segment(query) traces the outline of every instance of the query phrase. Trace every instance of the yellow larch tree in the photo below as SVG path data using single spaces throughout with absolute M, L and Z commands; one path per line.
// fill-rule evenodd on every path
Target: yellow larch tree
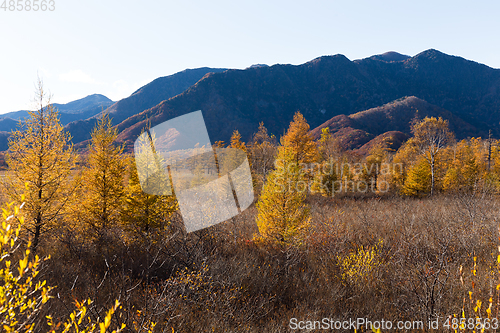
M 297 111 L 294 116 L 286 133 L 281 139 L 282 146 L 287 146 L 293 153 L 297 164 L 306 163 L 312 163 L 318 161 L 318 147 L 311 134 L 309 132 L 311 128 L 301 113 Z
M 307 186 L 304 173 L 296 161 L 296 155 L 291 147 L 285 145 L 279 147 L 277 157 L 276 169 L 269 174 L 263 187 L 257 206 L 258 211 L 257 218 L 257 223 L 260 234 L 265 240 L 269 240 L 284 245 L 297 245 L 301 244 L 307 232 L 310 222 L 309 206 L 304 203 L 307 190 Z
M 230 141 L 230 146 L 228 147 L 233 148 L 240 149 L 246 152 L 247 150 L 246 145 L 245 143 L 241 141 L 241 135 L 238 130 L 235 130 L 232 135 Z
M 469 192 L 475 190 L 479 184 L 481 175 L 480 164 L 477 158 L 476 153 L 474 150 L 475 141 L 468 142 L 465 140 L 461 140 L 452 150 L 453 158 L 446 171 L 443 181 L 443 190 L 448 191 L 464 191 Z
M 168 176 L 163 168 L 159 167 L 164 163 L 159 156 L 150 156 L 149 152 L 151 146 L 155 146 L 156 139 L 153 132 L 151 135 L 152 143 L 143 136 L 139 136 L 138 149 L 130 167 L 130 177 L 126 188 L 122 212 L 122 220 L 126 230 L 132 231 L 137 235 L 146 235 L 153 230 L 160 231 L 164 231 L 168 225 L 172 214 L 177 210 L 178 204 L 174 195 L 167 195 L 173 193 L 169 191 L 171 184 L 169 183 Z M 138 167 L 143 174 L 144 189 L 141 185 L 138 171 Z
M 45 94 L 42 81 L 38 79 L 36 96 L 37 110 L 29 113 L 29 118 L 20 121 L 17 130 L 13 132 L 9 140 L 9 149 L 5 159 L 9 167 L 4 184 L 5 191 L 11 200 L 17 203 L 22 194 L 26 194 L 26 202 L 23 210 L 26 218 L 25 226 L 32 240 L 32 252 L 36 253 L 41 240 L 46 233 L 57 225 L 63 209 L 72 190 L 71 181 L 71 171 L 75 166 L 76 160 L 70 140 L 70 135 L 64 131 L 58 117 L 58 112 L 50 103 L 50 97 Z
M 306 175 L 300 164 L 316 161 L 318 155 L 316 145 L 309 133 L 309 126 L 298 111 L 285 136 L 281 138 L 281 144 L 278 148 L 275 164 L 275 170 L 269 173 L 257 203 L 257 225 L 262 238 L 284 245 L 300 245 L 307 234 L 311 220 L 309 207 L 304 201 L 309 190 L 309 186 Z
M 247 148 L 245 142 L 241 141 L 241 135 L 238 130 L 235 130 L 232 135 L 230 139 L 230 145 L 226 148 L 233 148 L 229 149 L 219 148 L 218 150 L 220 155 L 220 159 L 218 161 L 221 170 L 219 170 L 221 175 L 226 174 L 231 171 L 237 168 L 243 161 L 245 156 L 247 156 Z M 243 152 L 240 152 L 234 149 L 238 149 Z M 251 162 L 249 159 L 249 165 Z
M 337 141 L 332 136 L 328 127 L 322 129 L 322 133 L 318 143 L 318 150 L 320 163 L 314 172 L 314 177 L 311 189 L 312 193 L 319 193 L 325 196 L 332 196 L 338 189 L 339 185 L 337 172 L 338 166 L 338 161 L 334 157 L 338 158 L 338 156 L 333 156 L 340 152 L 340 147 Z
M 249 161 L 251 166 L 252 178 L 254 182 L 256 192 L 259 193 L 261 189 L 265 179 L 269 172 L 273 170 L 277 145 L 277 141 L 274 135 L 269 136 L 268 131 L 263 122 L 260 122 L 258 131 L 253 136 L 248 148 Z
M 388 158 L 388 154 L 383 142 L 376 145 L 371 148 L 363 166 L 361 178 L 371 187 L 378 190 L 378 184 L 379 176 L 381 171 L 382 165 Z
M 73 214 L 77 221 L 87 230 L 87 234 L 99 243 L 103 242 L 108 229 L 119 224 L 124 195 L 124 177 L 126 173 L 127 161 L 123 154 L 124 146 L 117 146 L 113 143 L 117 137 L 117 130 L 112 127 L 111 120 L 105 113 L 98 121 L 92 133 L 92 138 L 88 150 L 87 161 L 83 167 L 80 187 L 74 201 Z
M 401 146 L 395 154 L 392 159 L 392 166 L 390 170 L 391 175 L 390 185 L 393 186 L 403 193 L 404 188 L 408 173 L 414 164 L 417 158 L 418 154 L 415 147 L 412 142 L 414 138 L 411 138 Z
M 405 179 L 404 184 L 401 190 L 403 194 L 411 196 L 421 196 L 426 195 L 430 192 L 431 188 L 431 173 L 430 166 L 427 160 L 422 156 L 418 156 L 414 164 L 409 167 Z

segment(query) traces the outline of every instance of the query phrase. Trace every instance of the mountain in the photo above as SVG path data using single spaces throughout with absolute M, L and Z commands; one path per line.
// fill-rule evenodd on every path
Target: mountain
M 0 151 L 6 151 L 8 148 L 8 137 L 10 136 L 10 132 L 4 131 L 0 131 Z M 2 158 L 0 158 L 0 166 L 2 163 Z
M 408 59 L 411 58 L 410 56 L 401 54 L 393 51 L 392 51 L 381 54 L 372 56 L 368 59 L 371 59 L 383 61 L 388 62 L 399 61 L 403 61 Z
M 64 104 L 53 103 L 52 105 L 59 111 L 59 116 L 62 124 L 65 125 L 73 121 L 81 119 L 86 119 L 99 113 L 114 103 L 114 102 L 105 96 L 98 94 L 93 94 L 81 99 Z M 18 120 L 25 118 L 29 116 L 28 111 L 23 110 L 23 111 L 12 112 L 0 115 L 0 131 L 5 131 L 9 132 L 17 127 Z
M 323 128 L 328 127 L 333 136 L 339 138 L 340 142 L 344 149 L 358 149 L 373 139 L 382 135 L 383 138 L 387 137 L 386 133 L 393 132 L 401 133 L 403 135 L 392 133 L 391 135 L 396 137 L 400 141 L 403 136 L 409 137 L 411 134 L 411 124 L 414 119 L 422 119 L 427 116 L 432 117 L 441 117 L 449 120 L 451 130 L 466 136 L 474 136 L 478 131 L 476 128 L 462 120 L 460 117 L 453 115 L 450 111 L 440 108 L 414 96 L 404 97 L 381 106 L 349 115 L 340 115 L 333 117 L 324 123 L 312 130 L 311 133 L 316 139 L 320 137 Z M 373 141 L 370 146 L 374 145 Z M 380 137 L 377 142 L 381 140 Z
M 212 142 L 223 140 L 227 142 L 235 129 L 239 130 L 244 141 L 248 141 L 258 128 L 259 122 L 263 121 L 269 132 L 279 136 L 284 133 L 297 110 L 301 111 L 313 129 L 328 124 L 350 149 L 361 149 L 372 140 L 378 140 L 380 135 L 390 136 L 396 142 L 409 134 L 410 122 L 415 116 L 436 115 L 447 119 L 459 139 L 471 136 L 486 136 L 491 129 L 494 137 L 500 137 L 500 70 L 469 60 L 430 49 L 409 58 L 392 52 L 363 59 L 351 61 L 343 55 L 323 56 L 300 65 L 290 65 L 256 66 L 242 70 L 231 70 L 205 68 L 185 71 L 157 79 L 108 108 L 119 133 L 118 141 L 125 143 L 129 150 L 142 129 L 197 110 L 202 110 L 209 135 Z M 93 116 L 86 120 L 69 123 L 66 127 L 73 135 L 77 147 L 84 147 L 96 120 Z
M 120 140 L 130 147 L 143 128 L 150 122 L 152 126 L 175 117 L 197 110 L 202 110 L 209 134 L 212 142 L 220 140 L 228 141 L 233 131 L 238 128 L 244 140 L 248 140 L 255 131 L 262 120 L 270 132 L 279 136 L 283 134 L 296 111 L 300 109 L 313 129 L 338 115 L 349 115 L 375 108 L 407 96 L 414 96 L 419 99 L 416 104 L 426 102 L 448 112 L 440 111 L 435 114 L 442 114 L 453 124 L 462 124 L 454 127 L 457 137 L 462 138 L 470 135 L 485 136 L 490 128 L 498 138 L 500 131 L 500 70 L 431 49 L 405 60 L 389 61 L 372 58 L 351 61 L 342 55 L 323 56 L 301 65 L 277 65 L 220 72 L 207 75 L 183 93 L 128 118 L 117 125 Z M 386 124 L 375 123 L 365 132 L 374 136 L 382 130 L 386 131 L 402 128 L 407 133 L 407 127 L 393 121 Z M 360 136 L 364 130 L 354 128 L 353 137 Z M 369 136 L 352 145 L 361 145 L 364 139 L 366 143 L 374 137 Z M 370 117 L 363 116 L 358 123 Z M 374 126 L 380 126 L 381 130 L 375 130 Z M 414 108 L 428 107 L 423 104 Z
M 401 146 L 410 136 L 406 134 L 399 131 L 390 131 L 385 133 L 384 133 L 377 136 L 359 148 L 353 151 L 360 155 L 365 156 L 369 155 L 371 149 L 376 146 L 381 145 L 393 151 L 397 151 Z
M 0 118 L 0 131 L 7 133 L 9 133 L 17 127 L 18 121 L 8 117 L 4 118 Z M 26 115 L 21 117 L 27 117 L 28 115 L 27 111 L 26 114 Z M 2 145 L 0 142 L 0 150 L 2 146 Z M 17 111 L 20 112 L 25 112 L 23 111 Z
M 109 113 L 114 124 L 118 124 L 129 117 L 154 106 L 161 102 L 181 93 L 201 79 L 208 73 L 215 72 L 222 72 L 226 70 L 221 68 L 214 68 L 202 67 L 204 68 L 189 69 L 167 76 L 158 78 L 142 87 L 129 96 L 115 103 L 105 110 Z M 86 119 L 76 121 L 65 127 L 72 134 L 74 142 L 79 142 L 90 139 L 90 134 L 101 112 L 99 112 Z

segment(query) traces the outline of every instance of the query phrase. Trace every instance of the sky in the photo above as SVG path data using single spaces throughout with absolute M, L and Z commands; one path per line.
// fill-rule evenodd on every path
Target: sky
M 53 0 L 54 11 L 10 11 L 7 0 L 0 9 L 0 113 L 32 108 L 37 76 L 43 80 L 45 89 L 51 92 L 53 103 L 65 103 L 96 93 L 102 94 L 115 101 L 126 97 L 155 78 L 172 74 L 187 68 L 209 67 L 228 68 L 245 68 L 254 64 L 300 64 L 324 55 L 343 54 L 351 60 L 363 58 L 389 51 L 395 51 L 412 56 L 431 48 L 500 69 L 500 44 L 498 34 L 500 30 L 500 1 L 426 1 L 335 1 L 259 1 L 205 1 L 185 0 L 181 1 L 77 0 Z M 27 0 L 15 0 L 24 6 Z

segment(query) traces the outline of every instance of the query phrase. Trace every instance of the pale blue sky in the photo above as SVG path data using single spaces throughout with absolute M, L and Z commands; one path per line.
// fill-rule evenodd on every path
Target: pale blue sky
M 500 1 L 488 1 L 327 1 L 201 1 L 55 0 L 55 12 L 13 12 L 0 10 L 0 113 L 30 108 L 34 93 L 34 84 L 38 73 L 53 96 L 52 102 L 63 103 L 95 93 L 103 94 L 114 100 L 124 98 L 141 86 L 158 77 L 172 74 L 187 68 L 210 67 L 244 68 L 257 63 L 275 64 L 280 63 L 300 64 L 322 55 L 343 54 L 352 60 L 392 50 L 412 56 L 426 49 L 435 48 L 449 54 L 461 56 L 500 69 L 500 44 L 498 36 L 500 29 Z

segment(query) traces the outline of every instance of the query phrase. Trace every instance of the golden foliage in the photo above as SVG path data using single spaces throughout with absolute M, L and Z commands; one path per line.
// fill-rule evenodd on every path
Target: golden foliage
M 36 255 L 30 259 L 30 249 L 23 250 L 19 259 L 16 255 L 19 245 L 18 239 L 21 228 L 24 227 L 25 222 L 23 217 L 19 215 L 19 207 L 11 203 L 6 208 L 2 208 L 2 223 L 0 229 L 0 243 L 1 247 L 0 266 L 0 322 L 3 332 L 9 333 L 18 332 L 33 332 L 35 325 L 33 321 L 43 304 L 47 302 L 50 297 L 49 293 L 52 288 L 47 286 L 45 281 L 36 281 L 36 278 L 39 273 L 40 258 Z M 23 195 L 20 200 L 24 202 L 25 198 Z
M 114 142 L 117 136 L 117 130 L 112 128 L 111 121 L 108 115 L 102 115 L 93 131 L 87 161 L 83 168 L 81 178 L 79 180 L 80 186 L 74 199 L 72 210 L 72 214 L 77 221 L 85 226 L 87 230 L 94 239 L 99 239 L 103 232 L 110 227 L 118 225 L 124 194 L 124 178 L 127 162 L 123 155 L 123 147 L 115 147 Z
M 6 161 L 9 167 L 4 185 L 4 189 L 10 199 L 20 205 L 19 199 L 21 194 L 25 194 L 27 199 L 23 210 L 26 218 L 25 228 L 33 237 L 32 249 L 35 253 L 40 240 L 46 232 L 57 224 L 59 214 L 67 202 L 71 190 L 70 183 L 71 169 L 75 167 L 75 158 L 72 151 L 69 134 L 65 132 L 58 118 L 58 113 L 50 103 L 50 99 L 46 98 L 42 83 L 39 79 L 37 94 L 37 111 L 29 112 L 29 117 L 24 121 L 20 121 L 18 129 L 14 131 L 9 139 L 9 149 L 6 157 Z
M 456 191 L 460 190 L 465 191 L 471 191 L 475 189 L 478 184 L 481 173 L 480 172 L 480 166 L 476 158 L 474 146 L 474 142 L 470 143 L 465 140 L 461 140 L 453 149 L 453 158 L 447 170 L 443 180 L 443 189 L 446 191 Z
M 294 153 L 296 164 L 305 163 L 309 163 L 316 162 L 318 158 L 318 150 L 317 145 L 310 133 L 310 127 L 301 113 L 297 111 L 294 116 L 289 128 L 286 133 L 281 139 L 282 146 L 287 146 Z
M 414 136 L 410 142 L 415 148 L 418 153 L 423 156 L 429 165 L 431 178 L 430 191 L 430 195 L 434 195 L 436 180 L 436 160 L 442 152 L 446 146 L 453 142 L 454 138 L 454 134 L 448 129 L 448 121 L 444 120 L 440 117 L 436 119 L 435 117 L 426 117 L 421 121 L 415 123 L 412 127 L 412 132 Z
M 257 223 L 260 233 L 264 239 L 275 241 L 281 244 L 300 244 L 307 232 L 310 220 L 309 212 L 309 208 L 304 202 L 308 186 L 305 181 L 304 174 L 295 159 L 295 155 L 292 149 L 288 146 L 281 146 L 278 150 L 276 169 L 269 174 L 262 190 L 262 193 L 257 204 L 258 213 L 257 218 Z
M 346 257 L 337 256 L 337 259 L 342 270 L 341 276 L 343 280 L 355 285 L 365 283 L 370 283 L 375 278 L 374 273 L 377 267 L 379 267 L 382 263 L 380 256 L 380 253 L 383 242 L 379 240 L 378 244 L 372 247 L 365 248 L 362 246 L 355 251 L 349 253 Z
M 169 223 L 170 216 L 178 209 L 178 203 L 173 195 L 152 195 L 143 191 L 140 184 L 135 163 L 130 167 L 131 172 L 128 185 L 125 191 L 125 195 L 122 210 L 122 215 L 121 220 L 127 230 L 129 230 L 140 235 L 148 233 L 152 231 L 165 231 Z
M 55 288 L 47 285 L 46 280 L 36 280 L 39 275 L 41 262 L 38 255 L 30 256 L 29 242 L 27 248 L 20 253 L 19 234 L 25 222 L 23 216 L 20 215 L 20 209 L 25 206 L 26 197 L 22 195 L 19 200 L 23 202 L 20 207 L 9 203 L 6 208 L 2 208 L 2 222 L 0 228 L 0 323 L 3 332 L 7 333 L 32 332 L 36 330 L 35 320 L 42 308 L 51 298 L 50 291 Z M 77 309 L 72 313 L 61 329 L 61 323 L 55 324 L 51 316 L 47 316 L 47 321 L 51 333 L 82 332 L 86 333 L 95 332 L 106 333 L 111 324 L 111 318 L 119 306 L 118 300 L 107 313 L 103 321 L 91 319 L 84 302 L 75 301 Z M 115 333 L 119 332 L 126 326 L 122 324 L 120 329 L 111 331 Z M 86 304 L 92 304 L 89 299 Z

